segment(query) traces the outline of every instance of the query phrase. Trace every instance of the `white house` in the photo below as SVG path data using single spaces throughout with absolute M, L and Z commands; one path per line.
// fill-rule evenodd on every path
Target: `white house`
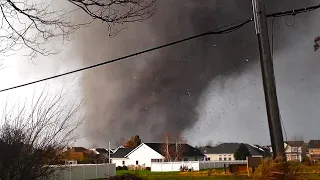
M 111 157 L 112 163 L 116 163 L 116 166 L 131 165 L 139 165 L 147 167 L 151 167 L 151 163 L 154 162 L 160 162 L 164 161 L 165 157 L 163 151 L 163 147 L 166 145 L 163 143 L 143 143 L 136 147 L 137 148 L 131 150 L 128 148 L 121 148 L 116 151 Z M 183 151 L 181 151 L 181 160 L 186 161 L 196 161 L 203 160 L 204 156 L 200 151 L 191 146 L 187 144 L 181 144 Z M 169 144 L 171 150 L 175 147 L 175 144 Z
M 305 141 L 286 141 L 284 144 L 285 151 L 287 158 L 288 161 L 295 161 L 302 162 L 302 161 L 306 156 L 306 146 L 304 142 Z
M 126 155 L 131 152 L 134 148 L 128 148 L 120 147 L 122 148 L 117 148 L 115 152 L 112 154 L 111 155 L 110 160 L 111 158 L 111 163 L 117 164 L 115 165 L 117 166 L 125 166 L 129 165 L 127 161 L 128 161 L 128 158 L 126 158 Z
M 202 153 L 206 156 L 206 160 L 209 161 L 231 161 L 235 160 L 234 158 L 234 154 L 237 150 L 241 143 L 222 143 L 214 147 L 208 147 L 208 146 L 201 149 Z M 243 143 L 247 148 L 249 151 L 251 156 L 254 157 L 263 157 L 264 153 L 265 153 L 263 149 L 257 146 L 252 145 Z

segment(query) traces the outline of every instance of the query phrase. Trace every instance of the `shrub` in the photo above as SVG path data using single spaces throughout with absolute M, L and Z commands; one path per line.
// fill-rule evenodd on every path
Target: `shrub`
M 127 166 L 123 166 L 122 169 L 123 170 L 128 170 L 128 167 Z
M 117 165 L 116 170 L 123 170 L 123 167 L 122 166 L 118 166 Z
M 303 171 L 302 170 L 300 166 L 293 165 L 289 165 L 289 163 L 278 158 L 274 160 L 269 158 L 267 158 L 262 162 L 253 174 L 253 180 L 268 180 L 273 179 L 294 180 L 302 180 L 306 179 L 305 174 L 301 172 Z M 283 173 L 286 172 L 287 170 L 287 173 Z
M 146 167 L 145 170 L 150 171 L 151 171 L 151 167 Z

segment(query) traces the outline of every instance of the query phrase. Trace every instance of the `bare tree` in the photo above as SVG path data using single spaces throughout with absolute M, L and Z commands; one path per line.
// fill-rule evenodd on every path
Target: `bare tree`
M 180 161 L 185 151 L 185 147 L 186 141 L 181 135 L 182 134 L 173 134 L 166 132 L 164 136 L 164 143 L 162 147 L 162 152 L 165 157 L 165 161 Z
M 20 109 L 16 110 L 14 109 L 4 115 L 0 129 L 0 147 L 1 151 L 0 158 L 0 179 L 4 180 L 41 179 L 49 179 L 49 177 L 53 176 L 55 169 L 48 165 L 56 165 L 64 163 L 66 155 L 64 151 L 73 140 L 75 140 L 75 131 L 82 121 L 78 120 L 71 120 L 75 116 L 81 106 L 74 103 L 63 105 L 61 94 L 50 98 L 47 94 L 43 93 L 29 106 L 25 105 Z
M 164 143 L 162 149 L 163 154 L 165 158 L 165 161 L 169 161 L 168 162 L 172 161 L 172 149 L 171 142 L 172 144 L 171 139 L 171 134 L 167 132 L 164 135 Z
M 9 55 L 16 52 L 15 51 L 27 48 L 32 51 L 26 55 L 29 55 L 34 58 L 37 54 L 48 55 L 59 52 L 59 50 L 54 51 L 46 46 L 46 44 L 56 37 L 61 37 L 65 40 L 70 40 L 70 35 L 81 27 L 89 24 L 95 20 L 99 20 L 107 24 L 108 29 L 111 36 L 115 35 L 120 30 L 111 28 L 117 24 L 120 25 L 130 22 L 142 21 L 153 15 L 156 9 L 155 0 L 66 0 L 76 7 L 75 9 L 67 11 L 54 6 L 54 1 L 49 2 L 43 1 L 45 2 L 22 0 L 4 0 L 0 2 L 0 14 L 2 15 L 0 27 L 0 55 Z M 93 20 L 84 22 L 73 22 L 69 15 L 78 10 L 81 10 L 87 14 Z
M 115 142 L 115 145 L 116 147 L 125 146 L 125 145 L 128 140 L 125 139 L 127 138 L 121 137 L 120 139 Z
M 180 161 L 182 157 L 183 159 L 183 155 L 185 152 L 185 148 L 186 140 L 182 137 L 180 133 L 173 137 L 174 139 L 175 148 L 174 155 L 174 161 Z

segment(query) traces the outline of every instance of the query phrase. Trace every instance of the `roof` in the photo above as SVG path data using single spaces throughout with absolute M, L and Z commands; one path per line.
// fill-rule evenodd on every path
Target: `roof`
M 205 155 L 199 150 L 193 147 L 188 144 L 181 144 L 183 151 L 181 156 L 186 157 L 204 157 Z M 142 143 L 148 146 L 152 149 L 157 152 L 163 156 L 164 156 L 163 151 L 164 150 L 162 150 L 165 145 L 165 143 Z M 173 144 L 169 144 L 169 148 L 171 149 L 175 148 L 176 144 L 172 143 Z
M 120 148 L 115 152 L 113 153 L 115 154 L 111 154 L 111 158 L 125 158 L 126 155 L 131 152 L 134 148 Z
M 304 144 L 304 141 L 286 141 L 284 142 L 290 146 L 295 147 L 299 147 L 304 146 L 305 142 Z
M 95 148 L 95 152 L 96 151 L 100 154 L 105 154 L 109 153 L 107 149 L 103 148 Z
M 206 147 L 201 149 L 201 151 L 205 154 L 234 154 L 237 150 L 241 143 L 223 143 L 213 147 Z M 248 149 L 251 155 L 253 156 L 258 155 L 262 155 L 264 154 L 264 150 L 263 149 L 256 146 L 251 145 L 244 143 L 243 143 Z
M 82 147 L 73 147 L 72 150 L 73 148 L 74 152 L 83 152 L 88 151 L 86 148 Z
M 310 140 L 309 143 L 309 148 L 320 148 L 320 140 Z

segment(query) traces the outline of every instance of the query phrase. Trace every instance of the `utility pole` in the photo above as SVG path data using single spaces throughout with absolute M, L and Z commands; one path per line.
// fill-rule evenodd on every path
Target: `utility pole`
M 260 59 L 262 74 L 263 85 L 265 97 L 267 114 L 268 119 L 269 129 L 273 154 L 273 158 L 280 157 L 285 158 L 284 144 L 279 109 L 277 97 L 275 80 L 273 64 L 273 61 L 271 53 L 269 41 L 267 21 L 265 9 L 265 5 L 264 0 L 252 0 L 254 18 L 255 28 L 258 40 Z

